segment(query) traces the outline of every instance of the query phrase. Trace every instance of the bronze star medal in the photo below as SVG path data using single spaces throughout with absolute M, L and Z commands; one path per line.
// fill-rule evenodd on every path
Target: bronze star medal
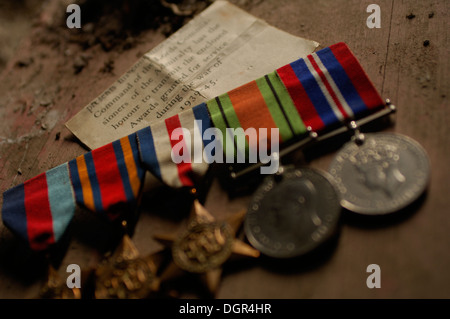
M 122 239 L 121 243 L 112 256 L 104 260 L 95 271 L 95 298 L 100 299 L 139 299 L 151 297 L 159 288 L 159 280 L 156 275 L 158 266 L 158 255 L 152 255 L 145 257 L 140 257 L 137 249 L 127 234 L 125 234 Z
M 180 235 L 175 234 L 161 235 L 154 236 L 156 239 L 167 242 L 171 244 L 172 260 L 164 271 L 161 276 L 161 280 L 167 280 L 183 273 L 192 273 L 200 275 L 205 282 L 209 292 L 214 295 L 219 285 L 222 272 L 222 265 L 229 259 L 232 254 L 236 254 L 253 257 L 257 257 L 261 254 L 256 250 L 242 241 L 235 238 L 236 233 L 242 222 L 246 212 L 243 211 L 222 222 L 218 221 L 200 204 L 198 200 L 194 200 L 193 216 L 191 217 L 186 231 Z
M 50 265 L 48 272 L 48 277 L 46 285 L 44 286 L 39 295 L 39 298 L 46 299 L 81 299 L 81 290 L 78 288 L 69 288 L 64 280 L 60 277 L 58 273 L 54 267 Z

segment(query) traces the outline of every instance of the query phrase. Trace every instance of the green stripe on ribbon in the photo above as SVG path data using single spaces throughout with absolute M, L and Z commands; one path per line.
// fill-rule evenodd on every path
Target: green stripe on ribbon
M 229 125 L 225 116 L 223 109 L 219 104 L 220 101 L 216 98 L 217 99 L 212 99 L 206 102 L 209 113 L 214 126 L 220 130 L 222 134 L 222 138 L 219 140 L 222 144 L 224 154 L 226 151 L 226 147 L 227 143 L 232 143 L 234 146 L 234 142 L 227 137 L 227 132 L 226 130 Z
M 232 103 L 227 93 L 225 93 L 216 98 L 217 103 L 218 101 L 218 106 L 224 119 L 227 128 L 237 129 L 242 129 L 241 125 Z M 227 133 L 223 132 L 227 142 L 230 143 L 232 142 L 234 146 L 234 158 L 239 153 L 247 159 L 248 143 L 243 133 L 239 134 L 239 130 L 233 135 L 234 139 L 233 141 L 229 131 Z M 228 157 L 232 155 L 226 152 L 227 148 L 225 146 L 224 151 Z
M 280 102 L 280 106 L 284 111 L 294 131 L 295 135 L 300 135 L 306 133 L 306 128 L 292 100 L 287 90 L 275 70 L 274 72 L 267 74 L 266 79 L 268 79 L 272 87 L 276 93 Z
M 241 125 L 237 115 L 230 99 L 227 93 L 221 95 L 217 98 L 220 100 L 221 105 L 223 109 L 223 112 L 226 118 L 227 123 L 231 126 L 227 127 L 236 128 L 242 127 L 241 126 Z
M 287 116 L 283 113 L 284 111 L 276 94 L 276 93 L 271 86 L 270 79 L 263 77 L 256 80 L 256 83 L 262 95 L 276 126 L 279 128 L 282 140 L 285 141 L 290 140 L 293 136 L 293 129 L 288 121 Z
M 219 96 L 218 98 L 223 109 L 224 115 L 226 116 L 226 120 L 229 125 L 228 127 L 236 129 L 239 128 L 239 130 L 235 132 L 234 136 L 235 154 L 235 158 L 238 152 L 247 159 L 247 154 L 249 147 L 248 142 L 243 132 L 241 125 L 230 98 L 229 97 L 228 92 Z M 227 140 L 232 138 L 227 133 Z

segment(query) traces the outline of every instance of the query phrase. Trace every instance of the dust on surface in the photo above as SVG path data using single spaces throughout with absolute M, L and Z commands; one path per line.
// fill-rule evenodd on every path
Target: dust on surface
M 22 38 L 27 35 L 32 26 L 32 18 L 38 10 L 40 5 L 40 1 L 28 0 L 18 0 L 14 1 L 10 0 L 0 0 L 0 72 L 2 71 L 6 64 L 12 57 Z
M 80 45 L 83 51 L 99 44 L 104 51 L 110 51 L 114 50 L 120 52 L 131 48 L 137 43 L 140 32 L 150 29 L 157 30 L 166 36 L 172 34 L 196 14 L 200 12 L 213 2 L 210 0 L 177 0 L 173 1 L 159 0 L 66 0 L 46 1 L 24 0 L 0 0 L 0 72 L 4 69 L 9 60 L 13 58 L 14 54 L 22 39 L 27 35 L 33 27 L 40 26 L 46 29 L 35 38 L 36 44 L 45 44 L 57 49 L 68 43 L 75 43 Z M 66 12 L 67 5 L 72 3 L 80 5 L 82 29 L 76 29 L 67 37 L 66 19 L 71 13 Z M 78 59 L 74 64 L 74 74 L 80 73 L 87 63 L 86 59 Z M 16 62 L 18 67 L 28 67 L 34 60 L 25 60 Z M 46 14 L 46 8 L 49 4 L 53 6 L 52 14 Z M 103 71 L 109 72 L 113 66 L 111 62 Z

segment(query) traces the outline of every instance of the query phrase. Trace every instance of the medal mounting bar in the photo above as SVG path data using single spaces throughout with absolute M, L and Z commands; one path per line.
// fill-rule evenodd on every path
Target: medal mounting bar
M 371 124 L 379 120 L 389 117 L 395 113 L 397 109 L 396 106 L 391 103 L 390 99 L 386 99 L 385 102 L 384 107 L 377 111 L 359 119 L 352 119 L 342 125 L 322 134 L 319 134 L 311 129 L 311 127 L 307 127 L 307 132 L 303 138 L 301 138 L 295 142 L 280 149 L 279 153 L 272 153 L 271 160 L 278 160 L 295 151 L 303 149 L 307 146 L 311 146 L 331 139 L 349 132 L 353 132 L 352 140 L 359 145 L 364 144 L 364 135 L 360 130 L 361 127 Z M 241 177 L 254 171 L 265 164 L 259 161 L 258 163 L 247 165 L 243 168 L 232 165 L 228 166 L 229 175 L 233 181 Z

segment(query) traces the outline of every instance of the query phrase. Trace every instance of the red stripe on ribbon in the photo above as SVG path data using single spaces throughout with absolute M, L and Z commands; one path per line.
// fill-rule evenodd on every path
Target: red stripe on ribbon
M 344 118 L 348 118 L 349 116 L 342 105 L 339 100 L 323 72 L 322 71 L 317 64 L 317 63 L 314 58 L 310 55 L 309 54 L 308 59 L 316 72 L 319 76 L 324 84 L 327 90 L 340 111 L 344 117 Z
M 53 244 L 55 240 L 53 232 L 53 223 L 49 199 L 48 196 L 48 189 L 46 175 L 47 174 L 43 173 L 29 180 L 24 183 L 24 188 L 25 206 L 27 222 L 27 230 L 30 247 L 34 250 L 42 250 L 48 247 L 49 244 Z
M 127 201 L 122 179 L 118 166 L 117 161 L 112 143 L 110 143 L 98 149 L 93 150 L 92 153 L 97 179 L 99 185 L 101 196 L 102 205 L 104 210 L 107 211 L 109 207 L 113 206 L 115 204 Z M 108 215 L 108 216 L 113 219 L 116 217 Z
M 176 128 L 181 128 L 181 123 L 177 114 L 165 120 L 165 122 L 172 148 L 178 143 L 182 143 L 182 149 L 187 149 L 186 143 L 183 136 L 181 140 L 172 140 L 171 136 L 173 132 Z M 187 186 L 194 186 L 193 181 L 186 175 L 193 171 L 192 170 L 191 163 L 182 162 L 177 165 L 178 175 L 182 185 Z M 184 154 L 179 154 L 182 155 Z
M 374 86 L 365 72 L 351 51 L 346 44 L 341 42 L 336 44 L 329 47 L 335 56 L 338 61 L 344 69 L 347 75 L 350 79 L 353 85 L 366 105 L 369 109 L 376 108 L 384 105 L 384 103 Z
M 294 71 L 290 65 L 286 65 L 278 69 L 277 72 L 280 78 L 288 91 L 291 98 L 292 99 L 297 110 L 306 127 L 310 126 L 314 132 L 326 127 L 317 112 L 314 106 L 310 100 L 303 86 L 297 77 Z

